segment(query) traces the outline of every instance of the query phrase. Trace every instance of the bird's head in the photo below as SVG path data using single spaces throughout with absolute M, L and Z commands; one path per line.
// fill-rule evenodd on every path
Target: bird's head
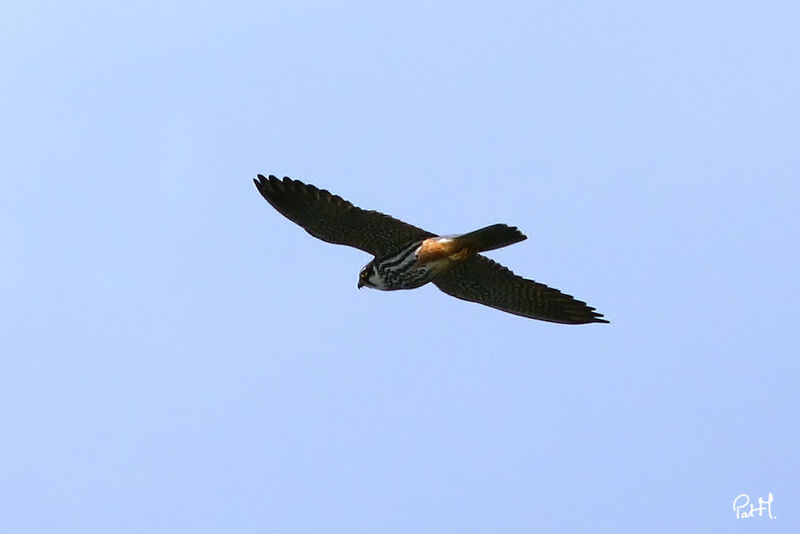
M 365 286 L 371 288 L 380 289 L 381 285 L 381 280 L 373 261 L 370 262 L 360 271 L 358 285 L 359 289 Z

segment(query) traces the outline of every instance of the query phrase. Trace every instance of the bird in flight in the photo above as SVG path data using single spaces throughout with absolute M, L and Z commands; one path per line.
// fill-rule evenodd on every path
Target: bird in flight
M 528 318 L 566 324 L 609 323 L 603 316 L 585 303 L 546 285 L 519 276 L 480 253 L 507 246 L 525 240 L 526 236 L 516 228 L 503 224 L 496 224 L 461 235 L 440 236 L 376 211 L 364 210 L 326 190 L 286 177 L 281 180 L 271 174 L 268 178 L 260 175 L 253 181 L 261 195 L 279 212 L 303 228 L 311 235 L 329 243 L 351 246 L 372 254 L 374 258 L 360 272 L 358 286 L 384 290 L 413 289 L 431 282 L 444 292 L 457 298 L 478 303 Z

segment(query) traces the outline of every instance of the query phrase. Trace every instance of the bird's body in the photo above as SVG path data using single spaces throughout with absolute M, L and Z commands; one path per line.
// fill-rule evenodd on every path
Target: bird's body
M 584 302 L 539 283 L 520 277 L 479 253 L 521 242 L 527 238 L 516 228 L 503 224 L 496 224 L 465 234 L 453 236 L 439 236 L 375 211 L 361 210 L 338 196 L 296 180 L 259 176 L 255 183 L 262 196 L 280 212 L 312 235 L 328 242 L 356 247 L 376 256 L 360 272 L 358 285 L 383 290 L 413 289 L 432 282 L 444 292 L 461 299 L 477 302 L 514 314 L 547 321 L 574 324 L 607 321 Z
M 413 242 L 396 253 L 375 259 L 362 269 L 359 281 L 359 287 L 365 286 L 382 290 L 413 289 L 428 283 L 460 262 L 464 261 L 480 252 L 509 245 L 527 238 L 515 228 L 502 224 L 497 224 L 459 236 L 436 236 Z

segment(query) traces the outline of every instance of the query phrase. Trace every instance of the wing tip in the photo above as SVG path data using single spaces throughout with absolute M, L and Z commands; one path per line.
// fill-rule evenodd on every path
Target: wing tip
M 567 324 L 589 324 L 593 323 L 610 324 L 610 320 L 606 319 L 603 313 L 597 312 L 595 308 L 589 305 L 585 302 L 565 293 L 559 291 L 566 299 L 564 302 L 567 308 L 562 308 L 562 313 L 570 319 L 563 321 Z
M 299 185 L 302 189 L 309 186 L 298 180 L 294 180 L 289 177 L 285 177 L 281 179 L 271 173 L 267 176 L 259 173 L 255 179 L 253 179 L 255 185 L 261 194 L 266 197 L 277 194 L 284 193 L 291 190 L 292 186 Z
M 274 175 L 270 175 L 266 176 L 260 173 L 258 173 L 256 178 L 252 180 L 260 190 L 263 187 L 280 182 Z
M 610 324 L 610 320 L 606 319 L 603 314 L 596 312 L 594 308 L 586 305 L 580 301 L 573 300 L 571 304 L 583 304 L 581 308 L 567 311 L 563 309 L 556 314 L 531 317 L 530 318 L 559 323 L 564 324 L 570 324 L 579 325 L 596 323 L 603 324 Z
M 343 209 L 351 209 L 355 207 L 348 201 L 339 196 L 332 193 L 326 189 L 321 189 L 311 184 L 286 176 L 281 179 L 271 174 L 267 177 L 259 173 L 254 181 L 256 187 L 263 197 L 272 204 L 290 202 L 297 202 L 303 198 L 326 202 Z

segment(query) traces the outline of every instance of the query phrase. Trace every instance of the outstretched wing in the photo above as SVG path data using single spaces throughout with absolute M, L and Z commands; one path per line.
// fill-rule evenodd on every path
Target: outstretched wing
M 309 184 L 286 177 L 281 180 L 272 175 L 267 178 L 260 174 L 254 182 L 260 193 L 273 207 L 285 216 L 302 227 L 311 235 L 327 242 L 355 247 L 377 256 L 383 256 L 393 252 L 413 241 L 433 236 L 431 233 L 376 211 L 363 210 L 338 196 Z
M 553 322 L 571 324 L 581 324 L 594 322 L 607 323 L 603 316 L 585 303 L 548 286 L 518 276 L 505 267 L 482 255 L 476 255 L 433 279 L 433 283 L 446 293 L 458 298 L 479 303 L 514 314 L 530 318 Z

